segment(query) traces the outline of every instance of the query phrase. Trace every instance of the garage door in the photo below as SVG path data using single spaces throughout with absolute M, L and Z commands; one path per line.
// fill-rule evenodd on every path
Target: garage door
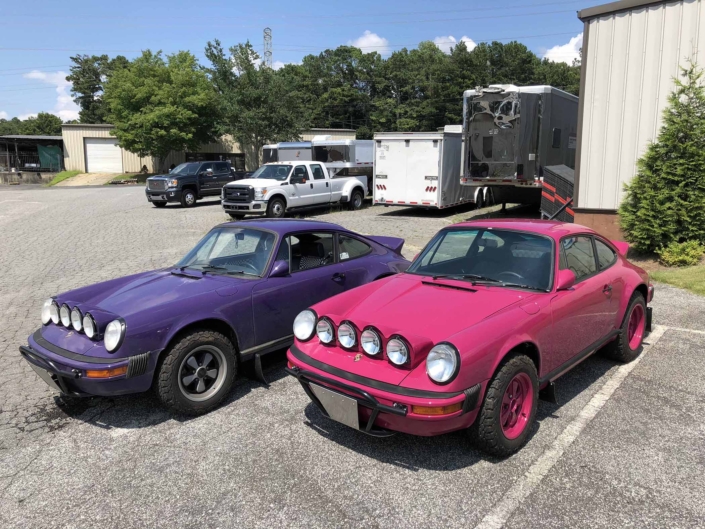
M 116 139 L 108 138 L 85 138 L 86 167 L 86 171 L 90 173 L 123 173 L 122 158 L 122 153 Z

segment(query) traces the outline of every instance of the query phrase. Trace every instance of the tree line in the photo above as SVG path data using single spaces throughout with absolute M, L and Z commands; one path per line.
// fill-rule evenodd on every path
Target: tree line
M 263 144 L 297 139 L 301 130 L 318 127 L 356 129 L 358 139 L 371 139 L 376 131 L 431 131 L 448 124 L 462 124 L 462 95 L 465 90 L 496 83 L 521 85 L 548 84 L 578 95 L 580 71 L 578 62 L 570 65 L 542 60 L 521 43 L 481 43 L 471 50 L 461 41 L 446 54 L 431 42 L 423 42 L 415 49 L 402 49 L 385 58 L 376 52 L 366 53 L 355 47 L 345 46 L 304 57 L 300 64 L 288 64 L 276 71 L 263 66 L 260 57 L 249 42 L 228 47 L 215 40 L 205 46 L 206 64 L 200 64 L 193 54 L 184 50 L 171 55 L 146 50 L 137 58 L 79 55 L 71 57 L 72 65 L 68 79 L 72 84 L 72 94 L 80 109 L 80 123 L 113 123 L 116 127 L 114 133 L 123 147 L 142 156 L 152 156 L 163 159 L 173 150 L 197 150 L 199 146 L 227 134 L 238 142 L 250 160 L 257 160 Z

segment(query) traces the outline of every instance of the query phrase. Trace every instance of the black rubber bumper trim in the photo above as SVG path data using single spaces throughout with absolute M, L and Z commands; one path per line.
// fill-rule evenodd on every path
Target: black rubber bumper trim
M 120 362 L 128 361 L 128 358 L 117 358 L 111 359 L 91 357 L 72 352 L 52 344 L 42 337 L 41 330 L 40 328 L 33 334 L 33 338 L 38 345 L 58 355 L 69 359 L 86 363 L 99 364 L 114 364 Z
M 481 384 L 479 383 L 464 391 L 465 395 L 465 401 L 464 399 L 462 410 L 463 414 L 467 413 L 477 408 L 481 391 Z
M 451 398 L 462 394 L 465 392 L 439 392 L 413 389 L 400 387 L 392 384 L 381 382 L 376 380 L 350 373 L 321 362 L 310 357 L 304 353 L 293 344 L 290 349 L 291 352 L 295 358 L 315 368 L 343 379 L 387 392 L 409 397 L 430 398 Z

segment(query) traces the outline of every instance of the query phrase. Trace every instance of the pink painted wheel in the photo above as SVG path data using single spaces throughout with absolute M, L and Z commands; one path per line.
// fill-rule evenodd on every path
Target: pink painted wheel
M 646 321 L 644 307 L 640 304 L 635 304 L 633 307 L 629 318 L 627 330 L 627 337 L 630 350 L 636 350 L 641 344 L 644 334 Z
M 532 382 L 528 374 L 521 372 L 515 375 L 506 388 L 502 401 L 500 413 L 500 423 L 504 436 L 509 440 L 515 439 L 521 435 L 529 422 L 532 412 L 534 395 Z

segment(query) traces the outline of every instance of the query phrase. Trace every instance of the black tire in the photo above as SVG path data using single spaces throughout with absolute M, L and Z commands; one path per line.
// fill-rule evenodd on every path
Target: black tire
M 186 208 L 192 207 L 197 203 L 197 198 L 196 191 L 191 189 L 186 189 L 182 191 L 181 201 L 181 205 Z
M 600 352 L 604 356 L 618 362 L 625 363 L 629 363 L 638 357 L 642 350 L 642 346 L 643 338 L 646 334 L 646 304 L 643 296 L 640 292 L 636 291 L 631 297 L 620 328 L 617 338 L 603 347 Z M 643 317 L 643 328 L 639 342 L 633 349 L 630 345 L 629 332 L 629 323 L 632 313 L 636 310 L 640 310 Z M 635 307 L 640 306 L 640 309 Z
M 531 359 L 524 355 L 518 354 L 506 359 L 488 385 L 484 399 L 478 415 L 470 430 L 472 440 L 480 449 L 489 454 L 500 457 L 506 457 L 518 451 L 527 441 L 532 430 L 535 419 L 538 399 L 538 378 L 535 366 Z M 505 435 L 500 418 L 502 411 L 503 399 L 510 383 L 518 376 L 527 375 L 531 383 L 532 400 L 530 406 L 530 413 L 523 414 L 525 425 L 519 435 L 514 438 L 509 438 Z
M 158 367 L 155 388 L 157 394 L 162 403 L 171 410 L 188 415 L 198 415 L 207 413 L 220 404 L 230 391 L 237 373 L 237 361 L 232 343 L 223 335 L 215 331 L 203 329 L 191 332 L 183 336 L 167 350 Z M 213 372 L 213 359 L 218 362 L 216 377 L 206 375 Z M 202 360 L 207 353 L 213 358 L 206 363 L 199 364 L 199 355 Z M 191 367 L 190 360 L 192 356 L 199 366 L 197 369 Z M 190 375 L 195 377 L 188 385 L 184 382 Z M 202 380 L 204 384 L 204 390 L 198 393 Z M 214 380 L 209 387 L 209 380 Z M 224 365 L 225 372 L 221 373 Z M 220 352 L 220 357 L 216 351 Z
M 232 219 L 236 220 L 240 220 L 244 219 L 245 215 L 243 214 L 228 213 L 228 214 Z
M 153 206 L 160 208 L 165 207 L 167 204 L 167 202 L 163 201 L 156 201 L 152 202 Z
M 355 189 L 352 193 L 350 198 L 349 205 L 349 209 L 355 211 L 353 210 L 358 210 L 362 208 L 364 198 L 362 193 L 359 189 Z
M 482 192 L 479 192 L 476 201 L 476 209 L 482 209 L 484 206 L 484 201 Z
M 267 211 L 266 216 L 269 218 L 281 218 L 285 216 L 286 206 L 284 202 L 281 198 L 272 198 L 268 203 Z

